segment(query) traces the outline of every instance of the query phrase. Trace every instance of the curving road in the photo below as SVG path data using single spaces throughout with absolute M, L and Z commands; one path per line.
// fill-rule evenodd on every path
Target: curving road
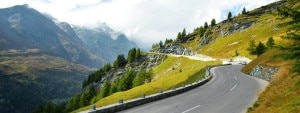
M 215 67 L 211 70 L 215 77 L 208 83 L 200 87 L 175 96 L 160 100 L 150 103 L 119 112 L 122 113 L 241 113 L 246 112 L 247 108 L 251 106 L 257 98 L 258 92 L 262 90 L 267 86 L 268 82 L 246 75 L 240 72 L 242 66 L 238 65 L 232 65 L 228 66 Z

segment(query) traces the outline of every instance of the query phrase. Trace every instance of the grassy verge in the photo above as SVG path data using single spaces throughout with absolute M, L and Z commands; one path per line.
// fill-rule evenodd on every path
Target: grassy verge
M 206 66 L 219 64 L 222 62 L 218 61 L 216 61 L 206 62 L 193 60 L 186 58 L 182 57 L 176 58 L 178 57 L 168 57 L 165 61 L 153 69 L 155 75 L 153 81 L 149 83 L 134 88 L 126 91 L 120 92 L 118 92 L 112 95 L 102 99 L 94 104 L 98 107 L 107 105 L 117 103 L 119 99 L 127 100 L 139 97 L 143 94 L 149 95 L 152 94 L 156 93 L 160 90 L 167 90 L 172 88 L 176 86 L 192 82 L 203 77 L 203 71 L 202 71 Z M 87 107 L 85 107 L 75 111 L 76 112 L 77 112 L 89 109 L 88 105 Z M 200 74 L 201 76 L 198 75 Z
M 262 94 L 261 93 L 258 100 L 254 105 L 254 106 L 248 109 L 248 113 L 299 113 L 300 111 L 300 75 L 295 74 L 290 72 L 292 61 L 287 61 L 273 56 L 280 54 L 284 54 L 284 52 L 279 50 L 274 49 L 267 52 L 253 61 L 242 69 L 244 73 L 250 73 L 250 72 L 255 66 L 259 64 L 262 65 L 275 66 L 279 68 L 279 70 L 276 74 L 276 77 L 271 81 L 269 85 L 266 89 Z

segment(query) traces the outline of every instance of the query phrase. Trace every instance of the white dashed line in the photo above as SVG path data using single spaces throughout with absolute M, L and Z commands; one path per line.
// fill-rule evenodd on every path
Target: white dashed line
M 238 86 L 237 85 L 237 84 L 233 86 L 230 90 L 231 91 Z
M 201 106 L 202 105 L 198 105 L 194 107 L 182 112 L 182 113 L 186 113 L 196 108 Z

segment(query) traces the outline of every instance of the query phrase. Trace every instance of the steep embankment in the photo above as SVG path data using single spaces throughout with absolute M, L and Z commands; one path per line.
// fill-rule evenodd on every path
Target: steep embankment
M 271 80 L 269 85 L 266 89 L 260 96 L 258 100 L 253 106 L 252 108 L 249 108 L 249 112 L 252 113 L 276 113 L 274 112 L 283 113 L 298 113 L 300 109 L 300 78 L 299 74 L 293 74 L 290 70 L 292 66 L 293 61 L 288 61 L 284 60 L 276 55 L 284 54 L 286 52 L 275 49 L 274 49 L 265 53 L 254 60 L 241 70 L 245 73 L 250 74 L 253 69 L 258 65 L 266 67 L 274 67 L 278 68 L 278 70 L 275 74 L 274 78 Z

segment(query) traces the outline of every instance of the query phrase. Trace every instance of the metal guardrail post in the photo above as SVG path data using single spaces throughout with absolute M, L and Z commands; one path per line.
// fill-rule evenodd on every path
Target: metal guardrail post
M 121 99 L 117 102 L 120 104 L 124 103 L 123 102 L 123 99 Z
M 96 110 L 96 106 L 95 105 L 91 105 L 91 109 L 92 111 Z
M 145 94 L 142 94 L 141 97 L 142 98 L 144 99 L 145 98 Z

